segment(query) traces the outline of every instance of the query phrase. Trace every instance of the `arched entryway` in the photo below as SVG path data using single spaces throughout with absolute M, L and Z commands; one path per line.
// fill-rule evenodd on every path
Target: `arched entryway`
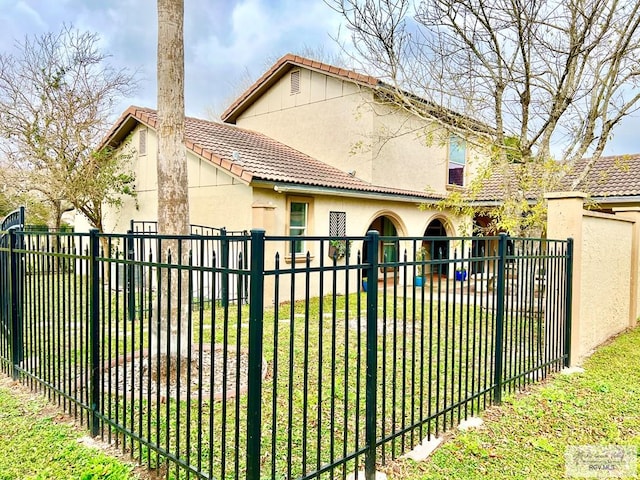
M 381 237 L 378 249 L 378 262 L 394 262 L 398 260 L 398 249 L 399 247 L 397 241 L 392 241 L 383 237 L 398 237 L 398 228 L 393 218 L 387 215 L 380 215 L 374 219 L 368 227 L 367 231 L 374 230 L 378 231 Z M 367 248 L 367 242 L 363 243 L 362 255 L 363 261 L 366 261 L 368 253 Z M 365 278 L 367 273 L 362 273 Z
M 481 274 L 485 273 L 486 267 L 486 261 L 474 259 L 481 259 L 490 254 L 491 245 L 491 241 L 487 239 L 486 235 L 494 235 L 495 233 L 493 229 L 492 219 L 485 216 L 476 216 L 473 220 L 473 237 L 471 255 L 474 260 L 471 263 L 471 274 Z
M 369 226 L 368 230 L 375 230 L 379 232 L 381 237 L 398 237 L 398 232 L 393 220 L 388 216 L 384 215 L 375 219 Z M 381 239 L 379 247 L 379 261 L 393 262 L 397 260 L 397 242 Z
M 424 241 L 422 246 L 426 253 L 427 258 L 432 260 L 445 259 L 449 258 L 449 242 L 446 238 L 448 234 L 445 226 L 441 219 L 433 219 L 428 225 L 423 236 L 430 237 L 445 237 L 445 239 L 441 240 L 435 238 L 433 239 Z M 433 264 L 432 272 L 446 277 L 448 272 L 448 264 Z

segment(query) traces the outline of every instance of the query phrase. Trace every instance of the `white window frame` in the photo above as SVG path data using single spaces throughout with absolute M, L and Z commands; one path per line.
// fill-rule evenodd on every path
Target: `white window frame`
M 449 134 L 448 150 L 447 154 L 448 158 L 447 167 L 447 185 L 455 187 L 464 187 L 466 183 L 465 181 L 466 171 L 467 143 L 465 139 L 454 133 Z M 460 166 L 462 170 L 461 183 L 451 183 L 451 175 L 452 165 Z M 463 150 L 463 154 L 462 163 L 458 158 L 454 159 L 453 158 L 452 150 L 455 142 L 459 144 L 457 150 Z
M 301 230 L 300 236 L 307 236 L 312 235 L 311 228 L 311 220 L 313 217 L 313 199 L 310 197 L 304 197 L 292 196 L 287 198 L 287 213 L 286 232 L 288 236 L 292 236 L 292 230 Z M 305 217 L 304 225 L 300 226 L 296 225 L 292 226 L 292 206 L 295 204 L 305 204 Z M 312 254 L 310 247 L 305 241 L 301 240 L 300 243 L 300 251 L 296 251 L 295 254 L 296 261 L 305 261 L 307 253 Z M 287 240 L 286 250 L 287 254 L 286 256 L 289 261 L 293 257 L 293 253 L 291 250 L 292 243 Z

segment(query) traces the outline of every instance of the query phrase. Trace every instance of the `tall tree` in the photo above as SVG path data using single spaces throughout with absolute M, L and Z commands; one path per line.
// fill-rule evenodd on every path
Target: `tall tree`
M 115 156 L 97 155 L 93 152 L 110 125 L 113 107 L 122 97 L 130 94 L 136 86 L 135 77 L 126 70 L 114 68 L 107 63 L 108 56 L 98 49 L 99 37 L 94 33 L 80 31 L 65 25 L 59 32 L 26 38 L 16 44 L 15 53 L 0 54 L 0 148 L 6 160 L 17 173 L 12 177 L 17 179 L 20 188 L 38 192 L 51 206 L 54 213 L 53 227 L 59 228 L 63 211 L 75 208 L 85 213 L 93 226 L 102 230 L 102 212 L 92 215 L 87 206 L 85 192 L 91 191 L 94 204 L 131 192 L 131 175 L 124 177 L 121 169 L 113 168 L 119 161 Z M 98 185 L 96 171 L 100 172 Z
M 525 183 L 539 175 L 540 168 L 551 158 L 568 165 L 587 154 L 597 160 L 623 118 L 638 110 L 640 95 L 636 88 L 640 73 L 640 2 L 624 0 L 554 0 L 546 2 L 531 0 L 433 0 L 415 3 L 409 0 L 325 0 L 346 19 L 358 58 L 389 85 L 388 100 L 418 115 L 432 114 L 438 105 L 457 111 L 495 127 L 492 141 L 494 149 L 493 167 L 511 171 L 516 158 Z M 515 181 L 508 196 L 521 203 L 525 185 L 519 185 L 519 175 L 503 175 Z M 473 123 L 459 122 L 452 127 L 463 132 Z M 411 92 L 428 101 L 429 108 L 422 102 L 405 92 Z M 510 212 L 525 218 L 517 208 Z M 557 175 L 549 174 L 552 184 Z
M 158 0 L 158 43 L 157 66 L 158 88 L 158 156 L 157 167 L 158 189 L 158 232 L 163 234 L 189 235 L 189 212 L 187 162 L 184 140 L 185 127 L 184 88 L 184 41 L 183 36 L 184 0 Z M 165 292 L 159 311 L 160 331 L 154 334 L 155 341 L 160 341 L 160 348 L 166 353 L 185 356 L 190 348 L 190 339 L 188 335 L 188 272 L 179 270 L 170 271 L 163 269 L 162 287 Z M 186 265 L 188 257 L 188 242 L 164 241 L 161 254 L 163 259 L 168 260 L 170 254 L 172 263 L 182 262 Z M 165 351 L 168 345 L 170 352 Z

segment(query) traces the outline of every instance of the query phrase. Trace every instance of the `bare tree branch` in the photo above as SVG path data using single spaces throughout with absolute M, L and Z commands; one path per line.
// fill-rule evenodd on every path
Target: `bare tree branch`
M 95 33 L 79 31 L 65 25 L 59 32 L 24 39 L 16 44 L 15 54 L 0 53 L 0 149 L 11 165 L 22 172 L 20 179 L 29 189 L 39 191 L 55 210 L 54 227 L 59 228 L 61 214 L 69 203 L 87 215 L 89 222 L 95 227 L 102 229 L 102 212 L 94 205 L 89 209 L 85 203 L 87 196 L 79 193 L 90 191 L 95 204 L 111 199 L 127 190 L 116 178 L 108 179 L 103 174 L 97 183 L 95 172 L 99 171 L 93 151 L 109 127 L 113 106 L 123 96 L 129 95 L 136 86 L 134 76 L 125 70 L 114 69 L 107 62 L 108 56 L 97 49 L 99 38 Z M 115 176 L 115 171 L 102 165 Z

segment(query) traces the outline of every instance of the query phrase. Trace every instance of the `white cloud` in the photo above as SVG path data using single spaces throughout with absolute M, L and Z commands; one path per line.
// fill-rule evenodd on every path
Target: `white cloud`
M 327 57 L 339 51 L 339 47 L 331 37 L 337 34 L 342 18 L 321 0 L 190 0 L 185 3 L 185 95 L 187 114 L 195 116 L 205 116 L 212 106 L 219 114 L 239 92 L 239 86 L 248 86 L 247 74 L 254 79 L 261 75 L 277 58 L 288 52 L 315 51 Z M 0 43 L 7 52 L 15 42 L 25 36 L 59 30 L 63 23 L 72 24 L 77 28 L 98 33 L 101 39 L 100 47 L 111 55 L 109 61 L 115 68 L 125 67 L 139 72 L 141 88 L 135 97 L 121 100 L 120 110 L 133 103 L 153 107 L 156 103 L 156 57 L 157 27 L 156 4 L 152 1 L 105 0 L 0 0 Z M 607 153 L 623 153 L 640 151 L 634 128 L 638 118 L 632 117 L 625 120 L 607 149 Z
M 19 1 L 15 6 L 15 10 L 18 15 L 22 15 L 26 18 L 24 19 L 30 21 L 41 29 L 46 29 L 47 25 L 38 12 L 38 11 L 33 8 L 23 1 Z

